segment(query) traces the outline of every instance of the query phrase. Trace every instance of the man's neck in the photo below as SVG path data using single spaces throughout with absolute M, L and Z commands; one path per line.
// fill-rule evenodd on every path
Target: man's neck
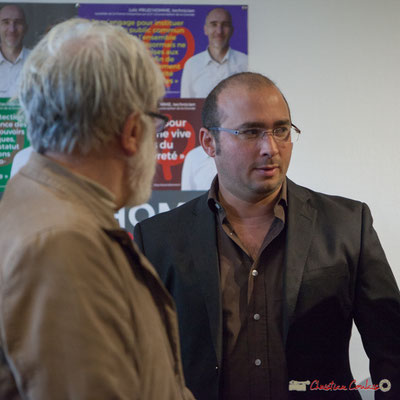
M 274 212 L 274 208 L 279 196 L 282 185 L 272 193 L 264 197 L 248 199 L 249 198 L 243 198 L 231 193 L 220 186 L 218 196 L 228 218 L 232 220 L 250 221 L 254 221 L 266 219 L 270 219 Z
M 212 59 L 213 59 L 219 63 L 221 63 L 229 49 L 229 46 L 222 48 L 218 48 L 209 46 L 208 49 L 210 55 Z
M 275 205 L 278 199 L 281 188 L 279 188 L 271 194 L 259 199 L 243 199 L 229 192 L 222 190 L 219 191 L 219 199 L 224 208 L 227 219 L 231 225 L 235 233 L 254 261 L 258 255 L 263 242 L 272 224 L 275 217 L 274 210 Z
M 123 184 L 123 162 L 110 154 L 99 154 L 95 152 L 90 153 L 84 156 L 74 154 L 68 155 L 63 153 L 51 152 L 46 152 L 45 156 L 76 174 L 87 178 L 103 186 L 115 195 L 115 201 L 119 208 L 119 205 L 124 195 Z
M 13 63 L 16 61 L 20 54 L 22 50 L 22 46 L 17 48 L 12 47 L 12 48 L 6 46 L 2 46 L 1 49 L 0 48 L 2 54 L 5 59 Z

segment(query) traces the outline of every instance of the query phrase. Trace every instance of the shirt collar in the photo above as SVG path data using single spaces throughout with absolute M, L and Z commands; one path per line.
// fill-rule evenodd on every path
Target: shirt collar
M 13 63 L 5 58 L 2 52 L 0 50 L 0 64 L 4 63 L 2 62 L 7 62 L 12 64 L 16 64 L 23 60 L 27 57 L 28 53 L 28 50 L 24 47 L 23 47 L 14 63 Z
M 229 47 L 221 63 L 221 64 L 229 60 L 232 56 L 232 49 Z
M 23 60 L 25 60 L 25 59 L 27 55 L 27 49 L 24 47 L 23 47 L 14 64 L 15 64 Z
M 0 64 L 4 63 L 2 62 L 6 62 L 9 60 L 6 60 L 2 52 L 0 50 Z
M 218 189 L 219 191 L 218 175 L 216 175 L 211 184 L 207 200 L 209 208 L 214 212 L 220 212 L 224 210 L 218 199 Z M 275 206 L 274 209 L 275 214 L 277 214 L 278 207 L 283 206 L 285 210 L 288 204 L 287 197 L 287 180 L 286 177 L 281 187 L 280 193 Z
M 208 47 L 206 51 L 204 51 L 204 60 L 203 58 L 204 66 L 205 66 L 211 63 L 214 63 L 222 64 L 229 60 L 232 56 L 232 51 L 230 47 L 229 47 L 221 63 L 219 63 L 212 58 L 209 52 L 209 51 Z

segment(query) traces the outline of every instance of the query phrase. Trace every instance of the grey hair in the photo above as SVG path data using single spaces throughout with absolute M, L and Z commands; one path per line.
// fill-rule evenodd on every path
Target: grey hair
M 144 44 L 137 38 L 128 34 L 124 29 L 104 22 L 74 18 L 54 26 L 31 52 L 22 70 L 19 97 L 28 127 L 28 137 L 34 149 L 39 152 L 53 151 L 64 153 L 76 152 L 83 154 L 102 148 L 111 138 L 120 133 L 126 119 L 132 112 L 153 110 L 165 92 L 163 75 Z

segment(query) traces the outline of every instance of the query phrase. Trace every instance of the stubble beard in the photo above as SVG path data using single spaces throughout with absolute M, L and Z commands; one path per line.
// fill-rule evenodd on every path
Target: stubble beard
M 129 160 L 129 189 L 130 193 L 125 206 L 133 207 L 144 203 L 148 201 L 151 195 L 152 188 L 152 184 L 156 168 L 156 154 L 155 147 L 151 135 L 149 134 L 144 137 L 141 147 L 142 148 L 135 157 Z

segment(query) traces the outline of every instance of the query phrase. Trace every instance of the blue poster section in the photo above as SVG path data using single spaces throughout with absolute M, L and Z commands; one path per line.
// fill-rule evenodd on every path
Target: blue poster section
M 206 50 L 208 45 L 208 38 L 204 32 L 204 25 L 207 14 L 212 10 L 222 6 L 214 5 L 168 5 L 124 4 L 79 4 L 78 15 L 83 18 L 106 21 L 110 23 L 124 27 L 129 32 L 146 42 L 151 50 L 153 55 L 160 64 L 167 82 L 167 97 L 180 98 L 180 86 L 183 68 L 187 60 L 197 54 Z M 245 54 L 248 54 L 247 25 L 247 5 L 226 5 L 222 7 L 232 15 L 233 32 L 230 42 L 232 48 Z

